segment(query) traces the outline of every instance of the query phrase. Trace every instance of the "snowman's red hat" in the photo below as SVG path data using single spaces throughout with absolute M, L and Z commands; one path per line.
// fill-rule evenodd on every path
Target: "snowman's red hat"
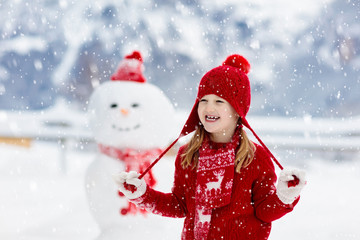
M 117 70 L 110 78 L 113 81 L 133 81 L 143 83 L 147 81 L 143 75 L 144 66 L 143 68 L 143 60 L 140 52 L 138 51 L 133 51 L 133 53 L 125 56 L 123 60 L 120 63 Z

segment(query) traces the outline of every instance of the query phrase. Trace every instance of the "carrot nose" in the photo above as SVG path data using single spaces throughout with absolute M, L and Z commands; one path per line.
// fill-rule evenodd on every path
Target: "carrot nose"
M 129 113 L 130 112 L 126 109 L 123 108 L 119 111 L 121 111 L 122 115 L 127 116 Z

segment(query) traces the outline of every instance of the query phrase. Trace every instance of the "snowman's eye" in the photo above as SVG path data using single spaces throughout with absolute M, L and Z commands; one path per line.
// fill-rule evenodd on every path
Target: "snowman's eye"
M 134 103 L 130 106 L 133 108 L 135 108 L 139 107 L 139 104 L 138 103 Z
M 110 108 L 116 108 L 118 105 L 115 103 L 114 103 L 110 105 Z

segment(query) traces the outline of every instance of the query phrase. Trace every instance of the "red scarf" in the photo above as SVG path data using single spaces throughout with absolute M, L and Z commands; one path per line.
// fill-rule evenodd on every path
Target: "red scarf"
M 98 143 L 98 145 L 100 152 L 112 158 L 114 158 L 124 162 L 125 164 L 125 171 L 136 171 L 141 174 L 144 171 L 150 166 L 152 159 L 158 156 L 163 151 L 159 148 L 150 149 L 144 150 L 137 150 L 129 148 L 121 149 L 110 146 L 106 146 Z M 120 209 L 120 213 L 123 215 L 131 214 L 135 214 L 139 211 L 141 213 L 145 215 L 147 210 L 137 208 L 132 202 L 128 202 L 128 206 Z M 156 181 L 151 170 L 150 169 L 149 174 L 144 177 L 147 184 L 152 188 L 156 183 Z M 119 191 L 118 193 L 120 197 L 125 196 Z
M 197 170 L 197 174 L 195 198 L 196 205 L 195 222 L 195 240 L 206 239 L 209 231 L 212 209 L 225 206 L 230 203 L 231 197 L 234 174 L 235 157 L 240 138 L 240 126 L 235 132 L 232 138 L 231 142 L 220 144 L 211 142 L 207 135 L 205 138 L 199 151 L 199 157 Z
M 153 159 L 159 155 L 163 151 L 159 148 L 157 148 L 142 150 L 137 150 L 129 148 L 121 149 L 110 146 L 106 146 L 101 144 L 98 145 L 100 152 L 110 157 L 121 160 L 125 163 L 125 171 L 136 171 L 142 173 L 151 163 Z M 150 171 L 148 176 L 145 177 L 147 184 L 152 187 L 157 183 L 154 177 L 152 172 Z
M 140 150 L 129 148 L 122 149 L 110 146 L 106 146 L 101 144 L 98 144 L 99 150 L 104 154 L 110 157 L 118 159 L 125 162 L 128 168 L 130 169 L 126 169 L 126 171 L 133 170 L 137 170 L 133 168 L 130 167 L 133 166 L 137 166 L 138 164 L 142 164 L 146 162 L 150 162 L 161 153 L 163 151 L 159 148 Z

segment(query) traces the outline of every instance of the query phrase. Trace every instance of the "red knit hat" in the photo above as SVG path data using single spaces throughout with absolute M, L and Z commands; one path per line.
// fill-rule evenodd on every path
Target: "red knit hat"
M 204 75 L 200 82 L 197 97 L 195 103 L 188 119 L 181 133 L 182 135 L 186 135 L 196 129 L 200 122 L 197 112 L 197 107 L 200 100 L 203 96 L 210 94 L 214 94 L 228 101 L 239 115 L 242 121 L 244 119 L 250 107 L 251 96 L 250 83 L 246 74 L 250 71 L 250 65 L 244 57 L 235 54 L 228 57 L 222 65 L 211 70 Z
M 214 68 L 205 74 L 200 81 L 197 97 L 195 103 L 185 124 L 178 138 L 149 166 L 149 169 L 156 164 L 165 153 L 177 142 L 179 138 L 193 132 L 200 125 L 200 120 L 197 111 L 198 103 L 203 96 L 210 94 L 214 94 L 228 101 L 238 114 L 241 120 L 241 123 L 250 130 L 259 142 L 269 154 L 273 160 L 279 167 L 280 169 L 284 169 L 251 127 L 246 119 L 246 116 L 250 107 L 251 96 L 250 83 L 247 74 L 250 69 L 250 65 L 246 59 L 239 55 L 236 54 L 228 56 L 221 66 Z M 140 177 L 146 174 L 146 170 Z
M 141 54 L 137 51 L 133 51 L 133 53 L 125 56 L 124 60 L 121 61 L 116 72 L 109 78 L 114 81 L 120 80 L 125 81 L 133 81 L 143 83 L 147 81 L 143 75 L 143 60 Z

